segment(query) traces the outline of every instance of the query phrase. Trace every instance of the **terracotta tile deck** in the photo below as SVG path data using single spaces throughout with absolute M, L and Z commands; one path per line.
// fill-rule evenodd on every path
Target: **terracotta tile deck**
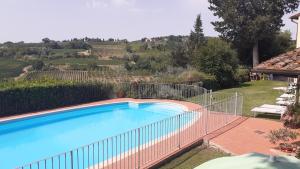
M 239 155 L 247 153 L 256 152 L 271 155 L 276 155 L 283 154 L 276 150 L 275 151 L 276 146 L 270 143 L 266 137 L 270 130 L 278 129 L 283 127 L 282 123 L 274 121 L 262 119 L 252 118 L 246 118 L 239 124 L 232 124 L 230 129 L 224 133 L 219 133 L 219 135 L 209 138 L 211 144 L 215 145 L 220 148 L 232 154 Z M 300 139 L 296 140 L 300 142 Z

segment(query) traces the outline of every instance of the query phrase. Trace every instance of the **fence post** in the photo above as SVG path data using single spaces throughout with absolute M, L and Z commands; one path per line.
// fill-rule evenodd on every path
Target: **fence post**
M 209 90 L 210 95 L 209 96 L 210 102 L 209 100 L 209 105 L 213 104 L 212 103 L 212 90 Z
M 243 116 L 243 109 L 244 97 L 242 96 L 239 98 L 241 99 L 240 108 L 240 116 Z
M 73 169 L 73 151 L 70 152 L 71 164 L 71 169 Z
M 207 136 L 208 132 L 208 114 L 209 112 L 208 107 L 210 106 L 206 106 L 204 110 L 206 109 L 206 113 L 205 124 L 205 133 Z
M 235 96 L 235 110 L 234 111 L 236 117 L 237 115 L 237 107 L 238 97 L 238 93 L 236 91 Z
M 181 144 L 180 146 L 181 132 L 181 123 L 180 125 L 181 121 L 181 113 L 178 117 L 179 130 L 178 135 L 178 147 L 180 150 L 181 146 L 180 148 Z
M 140 169 L 140 128 L 138 128 L 138 169 Z
M 207 90 L 206 89 L 205 98 L 205 104 L 203 105 L 207 106 L 208 104 L 208 95 L 209 91 Z

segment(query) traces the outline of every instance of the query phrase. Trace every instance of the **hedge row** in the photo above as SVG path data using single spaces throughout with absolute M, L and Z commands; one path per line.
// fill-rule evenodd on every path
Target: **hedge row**
M 113 97 L 113 85 L 94 83 L 52 83 L 45 85 L 45 83 L 38 84 L 38 83 L 34 85 L 17 85 L 17 87 L 4 88 L 0 89 L 0 117 L 1 117 L 38 111 L 56 108 L 59 107 L 79 104 L 108 99 Z

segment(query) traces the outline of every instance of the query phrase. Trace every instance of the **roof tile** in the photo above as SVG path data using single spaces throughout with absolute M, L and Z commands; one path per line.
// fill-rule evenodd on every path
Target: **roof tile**
M 255 67 L 254 70 L 267 70 L 286 71 L 299 71 L 300 69 L 300 48 L 281 54 L 276 57 L 270 59 L 264 62 L 263 62 Z

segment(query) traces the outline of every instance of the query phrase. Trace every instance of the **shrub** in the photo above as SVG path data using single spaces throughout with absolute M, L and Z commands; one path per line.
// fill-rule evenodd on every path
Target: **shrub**
M 218 82 L 215 76 L 211 76 L 207 77 L 207 78 L 203 80 L 203 87 L 207 89 L 216 90 L 218 90 L 222 88 L 221 84 Z
M 188 57 L 186 48 L 181 44 L 176 44 L 172 50 L 170 55 L 171 61 L 173 66 L 178 67 L 182 67 L 186 68 L 188 63 L 189 63 L 189 57 Z
M 180 97 L 182 96 L 182 91 L 176 90 L 173 85 L 167 85 L 169 84 L 162 85 L 162 84 L 158 87 L 154 84 L 143 84 L 135 83 L 137 84 L 132 84 L 132 90 L 136 92 L 132 93 L 132 97 L 137 98 L 145 98 L 143 99 L 150 98 L 171 99 L 176 99 L 180 100 L 184 98 Z
M 59 107 L 90 102 L 102 100 L 110 98 L 113 96 L 113 90 L 112 86 L 107 84 L 93 83 L 86 83 L 64 82 L 57 81 L 51 80 L 40 80 L 42 81 L 30 82 L 12 82 L 8 84 L 2 84 L 0 87 L 0 116 L 6 116 L 44 110 L 51 109 Z
M 42 70 L 45 65 L 43 61 L 37 60 L 35 62 L 34 60 L 32 64 L 32 68 L 33 70 L 37 70 L 38 72 L 38 70 Z
M 282 151 L 293 152 L 294 152 L 298 149 L 297 148 L 293 146 L 293 145 L 289 143 L 289 141 L 296 140 L 299 135 L 299 133 L 295 132 L 290 129 L 286 128 L 282 128 L 282 129 L 275 130 L 271 130 L 267 137 L 272 144 L 274 144 L 281 143 L 279 144 Z
M 134 54 L 132 55 L 132 59 L 135 63 L 136 62 L 140 59 L 140 55 Z
M 239 68 L 236 73 L 235 78 L 237 81 L 237 82 L 242 83 L 250 81 L 250 75 L 249 77 L 250 72 L 249 69 L 243 68 Z
M 222 86 L 220 87 L 230 87 L 236 84 L 235 78 L 235 74 L 238 67 L 238 63 L 237 54 L 230 46 L 227 42 L 223 41 L 218 38 L 210 38 L 207 42 L 207 44 L 199 49 L 199 50 L 195 52 L 195 56 L 196 60 L 195 65 L 199 70 L 212 75 L 216 78 L 217 82 Z
M 125 68 L 130 71 L 147 71 L 152 73 L 165 71 L 167 68 L 167 64 L 165 59 L 164 58 L 149 56 L 151 57 L 137 57 L 133 59 L 137 61 L 131 61 L 125 62 Z
M 164 99 L 175 99 L 180 100 L 182 99 L 181 96 L 182 93 L 181 92 L 174 89 L 175 88 L 170 88 L 172 87 L 165 85 L 167 86 L 162 86 L 158 91 L 158 93 L 157 98 Z
M 180 74 L 179 77 L 178 77 L 180 81 L 187 82 L 198 82 L 202 81 L 208 77 L 210 75 L 205 74 L 205 73 L 194 70 L 189 70 L 191 71 L 185 71 Z
M 285 143 L 291 141 L 289 140 L 293 140 L 297 139 L 298 135 L 299 135 L 298 133 L 291 130 L 292 129 L 284 128 L 280 128 L 282 129 L 275 130 L 271 130 L 268 136 L 269 140 L 272 144 L 275 144 L 279 142 L 283 142 Z
M 292 106 L 288 106 L 288 108 L 287 112 L 283 115 L 281 119 L 283 122 L 285 127 L 296 129 L 296 128 L 300 128 L 300 107 L 295 105 L 290 105 Z

